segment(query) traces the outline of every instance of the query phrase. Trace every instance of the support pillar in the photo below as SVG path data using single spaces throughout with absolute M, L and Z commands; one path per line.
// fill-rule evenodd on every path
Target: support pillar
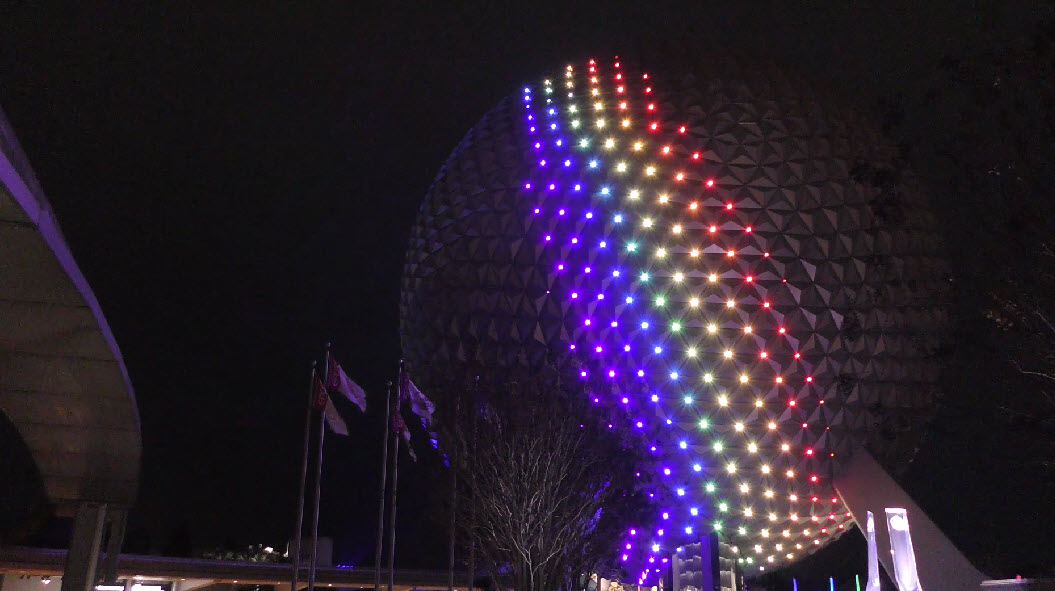
M 117 580 L 118 568 L 118 562 L 126 528 L 127 518 L 127 509 L 111 509 L 109 533 L 106 550 L 106 556 L 102 563 L 103 579 L 107 584 L 114 584 Z
M 77 509 L 67 557 L 62 579 L 61 591 L 93 591 L 96 581 L 96 567 L 98 563 L 102 534 L 106 513 L 106 505 L 101 503 L 81 502 Z
M 871 511 L 877 516 L 875 529 L 878 559 L 890 578 L 894 580 L 889 534 L 884 522 L 885 508 L 904 508 L 907 512 L 915 548 L 920 585 L 924 591 L 976 591 L 986 577 L 970 563 L 948 538 L 870 454 L 859 448 L 834 480 L 835 489 L 845 505 L 851 512 L 859 530 L 865 533 L 867 512 Z

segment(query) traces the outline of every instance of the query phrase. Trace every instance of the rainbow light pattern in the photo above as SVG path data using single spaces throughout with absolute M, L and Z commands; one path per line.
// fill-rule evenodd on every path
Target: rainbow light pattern
M 593 401 L 622 406 L 631 425 L 650 434 L 653 454 L 670 502 L 657 505 L 661 524 L 656 531 L 629 530 L 619 549 L 624 563 L 638 569 L 638 584 L 653 584 L 678 544 L 713 531 L 739 547 L 745 572 L 757 572 L 808 553 L 843 532 L 852 517 L 832 490 L 830 460 L 836 453 L 825 437 L 830 428 L 820 410 L 831 387 L 814 382 L 814 350 L 797 337 L 797 305 L 782 274 L 793 254 L 770 253 L 770 244 L 780 232 L 761 215 L 763 205 L 730 189 L 709 171 L 715 157 L 686 124 L 668 117 L 661 84 L 646 72 L 629 73 L 616 57 L 609 63 L 568 64 L 562 73 L 522 89 L 523 120 L 537 164 L 522 184 L 519 198 L 533 202 L 532 215 L 548 220 L 538 238 L 553 261 L 553 295 L 571 307 L 566 315 L 579 320 L 567 347 L 583 361 L 582 378 L 611 380 L 616 399 Z

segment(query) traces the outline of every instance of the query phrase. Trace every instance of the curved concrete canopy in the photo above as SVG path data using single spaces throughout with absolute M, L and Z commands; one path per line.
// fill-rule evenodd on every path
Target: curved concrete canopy
M 128 507 L 135 501 L 140 467 L 141 445 L 139 417 L 133 390 L 117 344 L 95 297 L 74 260 L 51 209 L 4 114 L 0 110 L 0 409 L 12 422 L 31 451 L 50 499 L 61 506 L 75 501 L 94 501 Z

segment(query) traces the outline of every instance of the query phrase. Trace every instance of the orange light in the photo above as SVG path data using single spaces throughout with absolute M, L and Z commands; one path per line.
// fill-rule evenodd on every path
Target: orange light
M 698 206 L 697 202 L 692 202 L 689 207 L 690 207 L 691 210 L 695 210 L 699 207 Z
M 735 256 L 735 252 L 734 250 L 731 250 L 727 251 L 727 256 L 729 257 L 733 257 Z
M 715 233 L 717 231 L 717 227 L 715 225 L 711 225 L 709 228 L 709 230 L 711 233 Z

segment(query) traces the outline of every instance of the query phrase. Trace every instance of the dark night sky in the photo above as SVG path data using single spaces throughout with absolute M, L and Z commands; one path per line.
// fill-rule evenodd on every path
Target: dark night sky
M 328 339 L 346 370 L 376 398 L 398 367 L 398 283 L 411 222 L 431 179 L 461 136 L 500 98 L 544 70 L 593 55 L 662 55 L 663 48 L 734 48 L 767 53 L 868 108 L 885 92 L 909 87 L 914 76 L 944 53 L 1015 36 L 1029 19 L 1029 10 L 947 8 L 919 1 L 910 9 L 764 5 L 734 8 L 717 4 L 660 10 L 636 4 L 525 9 L 517 4 L 422 8 L 413 3 L 336 9 L 252 7 L 233 2 L 196 11 L 158 7 L 0 8 L 0 104 L 6 110 L 52 204 L 78 262 L 96 292 L 124 354 L 141 412 L 144 447 L 142 482 L 133 527 L 147 532 L 156 551 L 183 525 L 198 544 L 283 542 L 291 528 L 307 366 Z M 348 412 L 354 437 L 330 441 L 324 496 L 323 534 L 339 534 L 341 560 L 362 564 L 372 555 L 380 418 Z M 421 464 L 402 471 L 401 556 L 407 565 L 440 565 L 443 533 L 426 519 L 430 469 Z

